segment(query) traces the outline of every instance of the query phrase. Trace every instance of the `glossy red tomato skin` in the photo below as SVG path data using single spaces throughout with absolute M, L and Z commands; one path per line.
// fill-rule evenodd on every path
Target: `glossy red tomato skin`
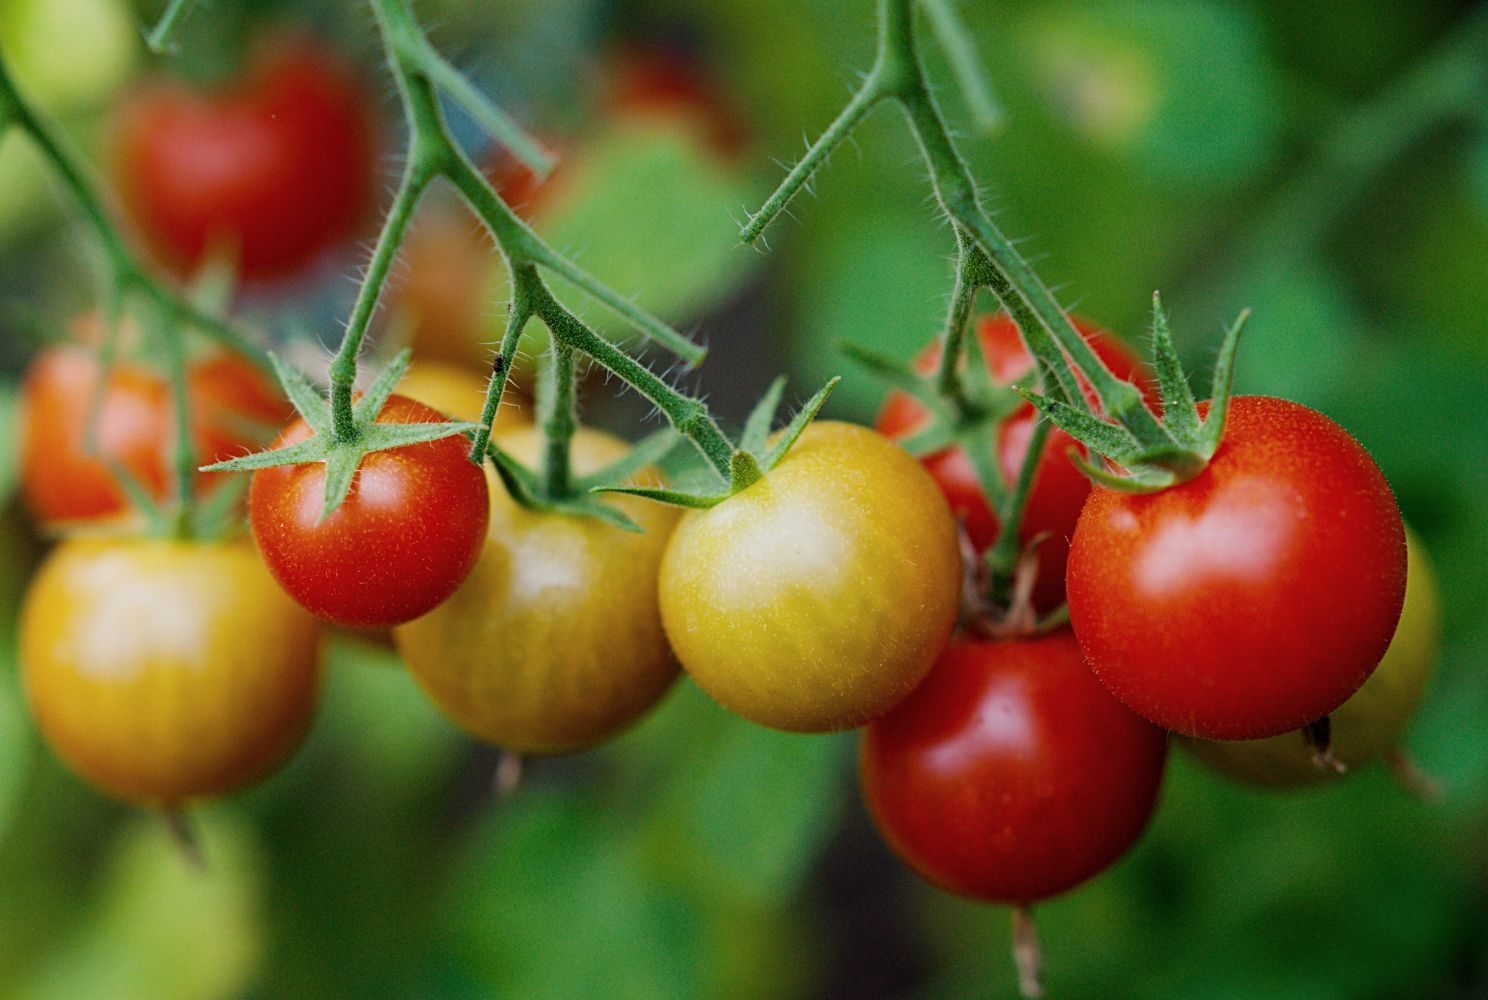
M 1065 600 L 1064 580 L 1070 537 L 1090 489 L 1089 480 L 1067 459 L 1068 450 L 1080 445 L 1059 429 L 1051 429 L 1035 474 L 1018 540 L 1026 546 L 1036 535 L 1046 536 L 1038 551 L 1038 574 L 1032 600 L 1039 612 L 1051 611 Z M 995 543 L 1000 519 L 987 503 L 971 460 L 959 446 L 924 455 L 921 460 L 937 482 L 979 553 Z M 991 375 L 1001 384 L 1019 384 L 1032 374 L 1032 361 L 1012 319 L 1004 312 L 978 318 L 976 332 Z M 1016 483 L 1034 429 L 1035 415 L 1031 405 L 1022 406 L 1006 418 L 998 429 L 997 463 L 1006 484 Z M 1085 319 L 1072 317 L 1073 325 L 1117 376 L 1148 386 L 1149 378 L 1140 360 L 1115 338 Z M 892 438 L 903 439 L 921 428 L 931 415 L 920 403 L 906 393 L 891 392 L 877 420 L 876 429 Z M 923 373 L 933 371 L 940 357 L 934 345 L 918 357 L 916 365 Z
M 172 488 L 170 471 L 175 434 L 174 406 L 166 380 L 158 372 L 134 362 L 118 361 L 109 374 L 98 425 L 98 452 L 90 453 L 86 438 L 89 410 L 102 370 L 94 352 L 74 343 L 46 348 L 37 355 L 28 371 L 21 400 L 21 484 L 27 507 L 38 522 L 53 525 L 123 517 L 130 504 L 111 467 L 120 465 L 158 501 L 169 498 Z M 193 442 L 202 465 L 235 456 L 260 444 L 290 412 L 288 403 L 264 373 L 239 356 L 214 351 L 194 359 L 187 368 L 187 382 Z M 213 474 L 198 474 L 197 491 L 208 489 L 220 478 Z
M 299 271 L 329 246 L 352 235 L 374 204 L 377 158 L 370 98 L 350 68 L 307 39 L 284 39 L 260 49 L 241 79 L 220 92 L 203 92 L 179 82 L 158 79 L 129 93 L 115 113 L 110 135 L 112 173 L 127 212 L 137 230 L 162 263 L 179 273 L 190 273 L 220 243 L 234 253 L 240 275 L 249 278 L 277 278 Z
M 343 505 L 322 521 L 326 468 L 320 463 L 272 467 L 255 472 L 249 490 L 249 520 L 256 543 L 273 576 L 292 597 L 320 618 L 351 627 L 378 628 L 401 624 L 428 612 L 452 594 L 473 568 L 485 536 L 489 499 L 484 472 L 467 460 L 468 440 L 459 435 L 431 442 L 365 455 Z M 426 423 L 446 420 L 438 411 L 405 397 L 392 395 L 378 419 L 383 423 Z M 274 444 L 281 448 L 310 437 L 310 428 L 301 420 L 287 428 Z
M 1061 893 L 1099 873 L 1124 854 L 1144 830 L 1155 805 L 1166 758 L 1167 735 L 1120 704 L 1092 677 L 1072 634 L 1066 630 L 1045 637 L 996 642 L 959 638 L 950 643 L 925 681 L 903 703 L 865 729 L 860 752 L 860 781 L 874 821 L 894 850 L 916 873 L 950 892 L 985 901 L 1024 905 Z
M 1077 524 L 1067 572 L 1072 625 L 1097 677 L 1124 703 L 1163 728 L 1208 739 L 1254 739 L 1296 730 L 1338 707 L 1363 684 L 1387 650 L 1401 613 L 1406 579 L 1406 544 L 1402 518 L 1385 477 L 1362 446 L 1334 421 L 1300 404 L 1268 397 L 1236 397 L 1231 404 L 1222 445 L 1204 472 L 1187 482 L 1151 495 L 1135 496 L 1096 487 Z

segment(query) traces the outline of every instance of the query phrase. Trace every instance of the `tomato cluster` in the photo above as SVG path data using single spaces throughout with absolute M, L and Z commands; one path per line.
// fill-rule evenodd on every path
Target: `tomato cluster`
M 524 755 L 573 752 L 612 738 L 660 702 L 682 671 L 726 709 L 763 726 L 808 734 L 862 728 L 858 776 L 871 813 L 890 846 L 920 875 L 955 894 L 1024 907 L 1071 889 L 1118 861 L 1144 831 L 1158 802 L 1171 732 L 1217 770 L 1257 784 L 1308 784 L 1392 754 L 1434 661 L 1436 607 L 1428 562 L 1407 535 L 1388 482 L 1361 445 L 1323 414 L 1280 398 L 1240 397 L 1198 406 L 1193 419 L 1223 413 L 1218 446 L 1158 488 L 1123 492 L 1074 435 L 1054 430 L 1033 455 L 1037 409 L 1012 393 L 1036 368 L 1017 324 L 1000 313 L 978 320 L 974 336 L 998 401 L 918 460 L 903 449 L 939 417 L 910 394 L 890 395 L 873 429 L 819 420 L 772 450 L 741 446 L 718 463 L 730 471 L 728 495 L 686 498 L 686 514 L 635 495 L 610 496 L 598 517 L 586 493 L 528 494 L 506 457 L 534 466 L 557 451 L 575 478 L 627 463 L 628 444 L 582 428 L 567 444 L 528 424 L 520 407 L 499 413 L 496 465 L 447 422 L 480 416 L 487 380 L 472 368 L 421 359 L 393 394 L 369 388 L 361 415 L 332 408 L 352 397 L 350 375 L 321 422 L 310 385 L 285 380 L 301 419 L 248 361 L 215 348 L 190 355 L 183 372 L 190 443 L 202 465 L 244 453 L 282 426 L 271 447 L 292 457 L 253 472 L 245 513 L 252 541 L 118 536 L 135 494 L 188 507 L 221 483 L 203 472 L 188 497 L 171 496 L 172 388 L 156 368 L 128 355 L 107 369 L 87 342 L 48 347 L 35 358 L 23 393 L 22 490 L 37 520 L 65 534 L 29 588 L 20 625 L 25 687 L 40 728 L 61 757 L 89 782 L 126 801 L 175 809 L 192 799 L 232 791 L 269 772 L 297 745 L 314 714 L 319 623 L 388 630 L 418 684 L 445 715 L 475 738 Z M 239 89 L 205 97 L 174 84 L 152 84 L 120 108 L 113 137 L 116 181 L 138 230 L 167 266 L 188 273 L 224 244 L 248 278 L 292 274 L 355 228 L 369 200 L 373 134 L 355 80 L 316 49 L 295 42 L 262 54 Z M 741 133 L 691 76 L 653 63 L 620 61 L 604 103 L 612 116 L 684 118 L 720 158 L 737 155 Z M 471 360 L 467 257 L 455 252 L 453 285 L 404 289 L 430 347 L 442 328 Z M 1153 380 L 1132 353 L 1093 323 L 1072 321 L 1096 360 L 1135 386 L 1156 422 Z M 534 219 L 556 188 L 501 162 L 493 170 L 505 197 Z M 1013 595 L 989 591 L 980 565 L 1005 531 L 1023 555 Z M 1027 483 L 1026 503 L 1002 508 L 989 497 L 988 468 L 1007 492 Z M 663 487 L 659 470 L 629 466 L 619 490 Z M 395 427 L 416 432 L 385 447 L 364 442 Z M 939 365 L 935 346 L 917 360 L 921 374 Z M 1078 385 L 1094 411 L 1100 402 L 1087 378 Z

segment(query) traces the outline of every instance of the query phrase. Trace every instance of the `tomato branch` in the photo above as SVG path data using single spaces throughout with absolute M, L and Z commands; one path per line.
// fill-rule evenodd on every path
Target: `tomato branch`
M 154 53 L 160 55 L 168 54 L 174 50 L 174 36 L 194 0 L 170 0 L 165 10 L 156 24 L 146 37 L 147 47 Z
M 133 293 L 178 317 L 182 322 L 263 366 L 268 364 L 263 350 L 231 325 L 199 308 L 183 296 L 165 286 L 149 274 L 110 219 L 93 184 L 87 177 L 79 159 L 60 136 L 25 100 L 16 87 L 4 59 L 0 55 L 0 123 L 26 133 L 74 199 L 102 247 L 110 274 L 111 287 L 105 297 L 118 296 L 120 303 Z M 113 314 L 118 318 L 123 309 Z
M 621 318 L 638 332 L 692 364 L 702 361 L 703 349 L 602 283 L 549 246 L 509 208 L 451 135 L 438 99 L 442 92 L 471 114 L 500 141 L 541 173 L 551 166 L 541 148 L 432 49 L 404 0 L 371 0 L 410 130 L 410 162 L 364 279 L 347 333 L 331 367 L 333 408 L 339 413 L 348 409 L 358 355 L 390 265 L 402 238 L 412 209 L 428 184 L 440 176 L 452 184 L 491 233 L 510 273 L 513 292 L 508 323 L 495 362 L 471 456 L 478 461 L 488 451 L 491 426 L 523 328 L 534 315 L 543 320 L 555 345 L 553 360 L 557 370 L 550 415 L 543 425 L 549 440 L 544 485 L 553 492 L 567 489 L 570 473 L 553 468 L 561 455 L 566 464 L 567 442 L 573 431 L 571 374 L 574 350 L 588 355 L 650 398 L 723 476 L 728 477 L 736 450 L 700 401 L 672 388 L 624 351 L 600 337 L 554 298 L 541 275 L 545 271 L 565 279 Z

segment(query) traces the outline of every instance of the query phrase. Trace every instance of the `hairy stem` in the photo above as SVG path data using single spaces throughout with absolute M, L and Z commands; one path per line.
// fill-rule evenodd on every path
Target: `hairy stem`
M 432 172 L 419 151 L 419 143 L 415 141 L 408 164 L 367 268 L 349 321 L 338 351 L 330 366 L 331 409 L 336 440 L 352 441 L 357 434 L 352 404 L 358 356 L 392 265 L 418 203 L 432 179 Z
M 551 498 L 565 498 L 570 492 L 570 443 L 577 426 L 575 387 L 576 378 L 574 348 L 554 338 L 549 347 L 548 363 L 539 394 L 539 417 L 544 438 L 543 482 L 546 495 Z

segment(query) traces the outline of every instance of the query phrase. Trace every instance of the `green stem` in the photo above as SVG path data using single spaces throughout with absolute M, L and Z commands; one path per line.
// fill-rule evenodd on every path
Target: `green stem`
M 74 198 L 90 228 L 94 231 L 104 251 L 113 286 L 109 293 L 125 296 L 132 292 L 141 294 L 158 307 L 170 309 L 185 323 L 242 355 L 267 370 L 268 362 L 263 351 L 228 323 L 208 314 L 152 278 L 131 252 L 123 237 L 110 220 L 92 182 L 86 177 L 78 159 L 67 149 L 63 140 L 24 100 L 15 86 L 4 60 L 0 56 L 0 114 L 8 124 L 19 128 L 26 133 Z
M 534 313 L 529 289 L 538 281 L 533 265 L 527 264 L 513 270 L 512 292 L 506 329 L 493 364 L 478 430 L 474 436 L 470 459 L 477 464 L 483 462 L 491 436 L 491 431 L 523 330 Z
M 148 48 L 155 54 L 166 54 L 173 50 L 173 37 L 193 0 L 171 0 L 158 22 L 148 35 L 146 41 Z
M 635 359 L 597 335 L 559 304 L 539 279 L 532 289 L 536 312 L 548 327 L 554 338 L 589 356 L 632 386 L 660 409 L 678 431 L 690 440 L 725 482 L 730 482 L 734 448 L 712 417 L 705 404 L 674 389 Z
M 354 440 L 358 433 L 353 412 L 352 399 L 357 370 L 357 358 L 376 309 L 380 295 L 415 209 L 434 174 L 419 142 L 415 139 L 403 176 L 365 274 L 349 321 L 338 351 L 330 366 L 331 410 L 336 440 L 346 442 Z
M 540 178 L 548 177 L 555 165 L 552 156 L 522 130 L 510 116 L 492 103 L 463 75 L 427 44 L 419 46 L 418 65 L 434 85 L 442 89 L 490 135 Z
M 545 441 L 543 474 L 544 492 L 548 499 L 566 498 L 570 493 L 570 443 L 577 426 L 577 415 L 575 393 L 575 353 L 573 347 L 555 338 L 549 345 L 549 361 L 539 393 L 539 417 Z
M 991 575 L 992 595 L 995 601 L 1006 602 L 1021 553 L 1020 528 L 1037 469 L 1045 448 L 1051 425 L 1047 418 L 1037 417 L 1014 489 L 1006 492 L 999 515 L 999 532 L 995 543 L 987 552 L 985 558 Z
M 179 318 L 172 309 L 165 308 L 157 312 L 157 330 L 163 344 L 167 375 L 172 391 L 175 432 L 173 459 L 177 503 L 175 508 L 173 530 L 176 538 L 190 538 L 192 526 L 191 512 L 195 499 L 195 480 L 198 461 L 191 433 L 191 412 L 184 343 L 178 324 Z
M 759 210 L 751 215 L 738 235 L 745 244 L 752 244 L 785 208 L 834 150 L 887 94 L 881 74 L 872 71 L 838 116 L 792 168 L 784 179 Z
M 961 373 L 966 334 L 971 322 L 976 295 L 984 283 L 981 264 L 974 257 L 980 252 L 959 228 L 956 232 L 959 251 L 955 283 L 952 293 L 936 380 L 937 392 L 956 408 L 958 415 L 964 415 L 970 408 Z
M 951 0 L 920 0 L 965 100 L 967 108 L 979 130 L 988 133 L 996 131 L 1002 124 L 1003 114 L 973 46 L 971 38 Z

